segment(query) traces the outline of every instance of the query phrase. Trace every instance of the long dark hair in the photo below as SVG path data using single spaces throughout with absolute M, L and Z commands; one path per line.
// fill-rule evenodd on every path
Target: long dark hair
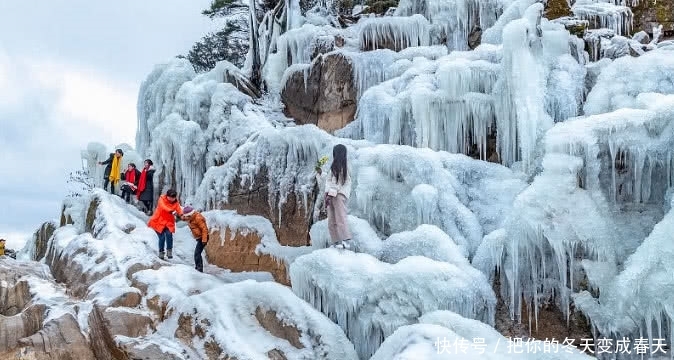
M 331 166 L 331 170 L 332 174 L 337 180 L 338 184 L 342 184 L 345 182 L 347 175 L 347 150 L 345 146 L 340 144 L 334 146 L 333 151 L 333 161 Z

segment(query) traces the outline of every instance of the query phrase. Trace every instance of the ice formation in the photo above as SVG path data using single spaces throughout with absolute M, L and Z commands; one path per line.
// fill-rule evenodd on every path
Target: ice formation
M 641 93 L 654 92 L 666 94 L 674 94 L 674 56 L 672 50 L 660 49 L 656 51 L 651 51 L 639 57 L 626 56 L 615 60 L 602 71 L 598 78 L 597 82 L 588 95 L 584 108 L 584 112 L 589 115 L 607 113 L 622 108 L 641 108 L 636 102 L 636 96 Z
M 385 341 L 371 360 L 410 360 L 417 359 L 438 360 L 461 359 L 554 359 L 591 359 L 591 357 L 580 353 L 573 345 L 554 343 L 531 339 L 507 339 L 490 327 L 478 321 L 468 319 L 450 311 L 434 311 L 421 317 L 418 324 L 402 326 Z
M 608 2 L 588 0 L 579 0 L 572 6 L 571 10 L 575 16 L 583 20 L 587 20 L 593 28 L 607 28 L 612 30 L 619 35 L 626 35 L 630 33 L 632 29 L 632 21 L 633 15 L 631 10 L 628 6 L 616 5 L 612 2 Z
M 424 16 L 417 14 L 412 16 L 396 17 L 368 18 L 361 21 L 360 25 L 360 39 L 361 49 L 366 50 L 373 50 L 384 47 L 392 47 L 392 50 L 398 51 L 410 47 L 426 46 L 430 45 L 430 24 Z
M 385 262 L 394 264 L 407 257 L 412 256 L 424 256 L 430 259 L 452 263 L 470 265 L 467 261 L 467 251 L 459 247 L 441 230 L 437 227 L 432 225 L 421 225 L 413 231 L 407 231 L 394 234 L 387 239 L 381 255 L 381 260 Z
M 413 323 L 423 314 L 435 310 L 451 310 L 468 317 L 493 324 L 496 298 L 484 275 L 470 266 L 467 261 L 458 264 L 435 261 L 421 256 L 408 257 L 393 265 L 381 262 L 370 255 L 339 251 L 334 249 L 323 249 L 298 258 L 290 265 L 290 276 L 294 292 L 337 323 L 354 343 L 361 360 L 372 355 L 383 341 L 399 327 Z
M 643 93 L 636 97 L 637 109 L 621 109 L 613 112 L 572 119 L 556 125 L 545 135 L 546 153 L 543 163 L 543 171 L 524 192 L 518 195 L 511 215 L 507 218 L 504 231 L 497 231 L 485 237 L 474 259 L 474 265 L 490 273 L 495 265 L 500 271 L 503 296 L 511 301 L 511 316 L 516 317 L 522 311 L 522 296 L 536 319 L 538 303 L 554 301 L 568 317 L 571 298 L 576 297 L 576 306 L 598 320 L 594 325 L 605 336 L 635 335 L 637 330 L 627 315 L 602 313 L 603 308 L 593 302 L 586 291 L 579 296 L 573 295 L 585 288 L 599 289 L 602 299 L 611 297 L 611 281 L 622 268 L 635 263 L 622 264 L 626 257 L 640 252 L 649 239 L 641 243 L 656 223 L 662 222 L 662 205 L 673 182 L 672 148 L 674 140 L 672 126 L 674 98 L 670 95 Z M 650 321 L 647 314 L 635 321 Z M 630 273 L 626 267 L 622 273 Z
M 434 60 L 418 59 L 398 77 L 393 78 L 365 91 L 360 101 L 356 120 L 339 134 L 380 143 L 401 144 L 467 154 L 475 145 L 481 159 L 487 160 L 488 137 L 497 132 L 497 148 L 504 164 L 510 164 L 521 160 L 528 166 L 532 165 L 538 140 L 554 121 L 560 121 L 578 114 L 584 93 L 585 70 L 572 55 L 569 44 L 581 41 L 571 38 L 562 25 L 550 23 L 540 19 L 542 8 L 538 3 L 526 10 L 523 18 L 512 21 L 504 29 L 505 40 L 500 54 L 503 60 L 495 59 L 489 51 L 459 52 Z
M 468 50 L 467 40 L 469 33 L 477 27 L 484 29 L 491 27 L 497 20 L 498 16 L 503 12 L 503 8 L 508 5 L 508 1 L 491 0 L 487 1 L 467 0 L 402 0 L 395 11 L 395 16 L 411 16 L 415 14 L 421 14 L 434 25 L 438 26 L 442 33 L 446 38 L 446 44 L 450 50 Z
M 214 341 L 229 356 L 244 359 L 264 358 L 267 353 L 274 349 L 283 353 L 288 359 L 313 359 L 356 360 L 357 356 L 353 345 L 346 337 L 339 327 L 306 303 L 299 301 L 289 288 L 272 282 L 258 283 L 252 280 L 231 284 L 217 285 L 200 294 L 172 301 L 168 311 L 174 314 L 166 320 L 158 330 L 157 335 L 169 338 L 175 334 L 180 325 L 179 317 L 190 316 L 192 326 L 202 326 L 204 345 L 195 344 L 194 347 L 208 349 L 207 340 Z M 273 314 L 279 323 L 296 329 L 299 335 L 296 343 L 281 340 L 259 324 L 261 313 Z

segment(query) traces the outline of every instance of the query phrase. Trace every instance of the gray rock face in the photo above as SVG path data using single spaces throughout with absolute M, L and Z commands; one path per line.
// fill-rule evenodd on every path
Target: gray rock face
M 324 56 L 320 56 L 311 64 L 311 68 L 307 71 L 298 71 L 289 76 L 286 85 L 281 94 L 282 100 L 285 105 L 285 115 L 294 118 L 297 124 L 315 124 L 320 128 L 330 132 L 340 129 L 352 121 L 355 117 L 358 92 L 352 76 L 352 65 L 348 59 L 340 54 L 331 54 Z

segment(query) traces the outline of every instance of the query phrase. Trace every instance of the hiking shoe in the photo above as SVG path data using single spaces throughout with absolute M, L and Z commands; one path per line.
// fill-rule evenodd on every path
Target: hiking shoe
M 162 260 L 166 259 L 165 258 L 165 253 L 162 251 L 160 251 L 159 254 L 159 258 Z
M 172 253 L 172 249 L 167 249 L 167 257 L 168 259 L 172 259 L 173 257 Z

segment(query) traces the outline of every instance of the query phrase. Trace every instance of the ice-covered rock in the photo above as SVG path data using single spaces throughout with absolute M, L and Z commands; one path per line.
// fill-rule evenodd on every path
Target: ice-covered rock
M 387 338 L 371 360 L 405 360 L 419 359 L 438 360 L 461 359 L 551 359 L 591 359 L 591 357 L 580 353 L 572 344 L 555 342 L 530 339 L 514 339 L 506 338 L 488 326 L 478 321 L 468 319 L 450 311 L 436 311 L 424 315 L 419 320 L 419 324 L 403 326 Z
M 586 114 L 591 115 L 605 113 L 624 108 L 639 108 L 644 107 L 636 103 L 636 96 L 641 93 L 655 92 L 665 94 L 674 94 L 674 87 L 672 77 L 674 73 L 674 52 L 666 49 L 658 49 L 635 58 L 627 56 L 615 60 L 599 75 L 596 86 L 592 88 L 583 107 Z
M 305 247 L 282 246 L 278 241 L 272 224 L 268 219 L 258 216 L 247 216 L 239 215 L 233 211 L 210 211 L 202 213 L 206 217 L 210 232 L 209 241 L 205 249 L 206 255 L 209 263 L 228 269 L 234 272 L 270 272 L 276 281 L 287 284 L 286 266 L 298 255 L 308 252 Z
M 632 22 L 633 14 L 629 6 L 617 5 L 611 2 L 603 2 L 588 0 L 577 0 L 571 8 L 571 10 L 576 17 L 588 21 L 591 27 L 595 29 L 602 28 L 607 28 L 612 30 L 619 35 L 626 35 L 630 33 L 632 28 Z
M 415 323 L 422 314 L 435 310 L 451 310 L 463 315 L 493 324 L 496 298 L 484 275 L 470 266 L 465 259 L 456 263 L 440 262 L 419 256 L 408 257 L 393 265 L 384 263 L 369 255 L 326 248 L 298 258 L 290 265 L 290 276 L 294 292 L 341 326 L 354 344 L 361 360 L 374 353 L 384 339 L 395 331 L 398 327 Z

